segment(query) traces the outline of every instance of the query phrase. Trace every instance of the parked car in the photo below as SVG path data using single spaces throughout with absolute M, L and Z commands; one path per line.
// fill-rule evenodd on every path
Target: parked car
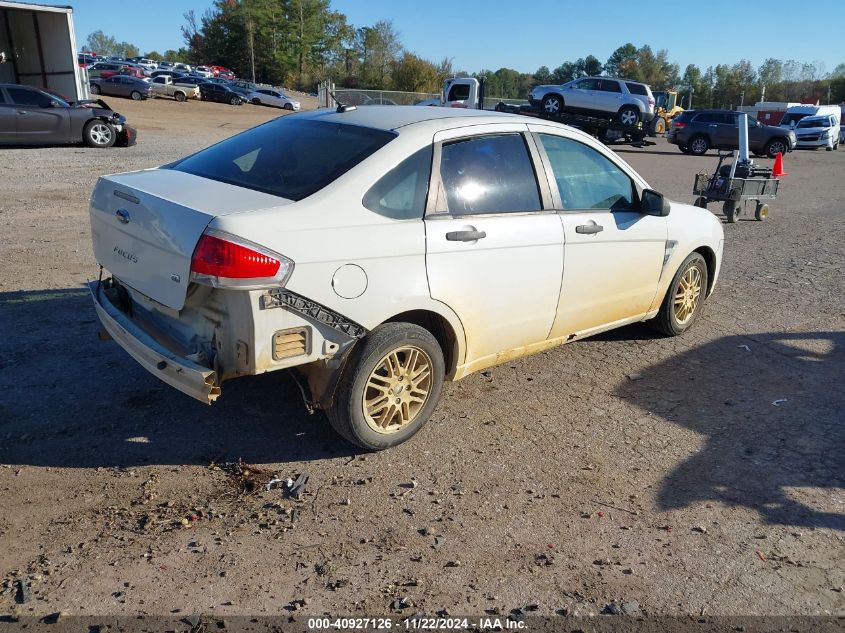
M 165 69 L 163 70 L 157 70 L 152 72 L 150 76 L 151 78 L 155 78 L 161 76 L 168 76 L 175 79 L 187 76 L 187 75 L 178 71 Z
M 199 87 L 190 85 L 182 85 L 175 83 L 170 76 L 164 75 L 152 79 L 151 84 L 154 96 L 168 96 L 173 97 L 176 101 L 183 102 L 190 98 L 198 99 L 200 95 Z
M 174 80 L 177 83 L 184 85 L 190 85 L 199 86 L 203 84 L 207 83 L 211 80 L 205 78 L 189 75 L 182 75 Z
M 190 73 L 192 71 L 192 67 L 187 64 L 177 62 L 171 67 L 175 70 L 186 73 Z
M 210 82 L 199 84 L 201 100 L 228 103 L 232 105 L 241 105 L 246 99 L 245 94 L 239 92 L 228 86 Z
M 383 449 L 411 438 L 433 414 L 444 380 L 456 380 L 491 366 L 630 323 L 647 320 L 666 335 L 680 335 L 694 325 L 718 278 L 724 238 L 721 222 L 704 209 L 668 201 L 614 153 L 591 136 L 560 124 L 475 109 L 382 107 L 314 111 L 278 118 L 161 168 L 100 177 L 92 195 L 90 213 L 95 258 L 109 273 L 90 287 L 99 319 L 112 338 L 149 371 L 171 386 L 208 404 L 220 396 L 221 384 L 230 378 L 298 367 L 306 378 L 308 403 L 326 410 L 332 425 L 346 439 L 368 449 Z
M 105 71 L 100 74 L 100 79 L 106 79 L 115 75 L 120 75 L 134 77 L 143 80 L 147 80 L 148 77 L 143 70 L 135 66 L 125 66 L 116 73 L 109 71 Z
M 80 67 L 85 68 L 97 62 L 96 57 L 92 55 L 87 55 L 81 53 L 77 55 L 77 62 Z
M 565 112 L 612 117 L 624 125 L 635 125 L 640 122 L 649 122 L 654 116 L 655 100 L 648 85 L 634 81 L 604 77 L 587 77 L 568 82 L 562 85 L 544 85 L 536 86 L 529 92 L 529 103 L 543 113 L 552 116 Z
M 209 78 L 214 76 L 214 74 L 209 67 L 205 66 L 196 66 L 192 72 L 195 75 L 199 77 Z
M 118 74 L 120 70 L 128 66 L 122 62 L 105 62 L 99 61 L 87 67 L 88 75 L 89 79 L 100 79 L 103 73 L 107 73 L 106 77 Z
M 262 104 L 294 111 L 298 111 L 302 105 L 299 102 L 279 91 L 270 89 L 259 89 L 254 92 L 248 93 L 247 98 L 250 102 L 256 105 Z
M 139 100 L 147 98 L 152 94 L 152 88 L 150 82 L 130 76 L 117 75 L 106 79 L 93 79 L 89 81 L 90 89 L 92 94 L 99 94 L 129 97 L 135 100 Z
M 125 117 L 114 111 L 103 101 L 70 102 L 56 95 L 29 86 L 12 84 L 0 84 L 0 144 L 32 145 L 84 143 L 91 147 L 104 148 L 117 144 L 126 146 L 135 144 L 137 135 L 134 129 L 126 125 Z
M 667 137 L 669 143 L 676 144 L 682 152 L 697 155 L 703 155 L 711 148 L 726 150 L 738 149 L 739 138 L 738 121 L 739 112 L 728 110 L 688 110 L 673 119 Z M 755 155 L 774 157 L 779 153 L 784 154 L 793 150 L 797 141 L 794 131 L 779 127 L 763 125 L 748 115 L 748 126 L 749 148 Z
M 824 147 L 829 151 L 838 149 L 841 135 L 841 126 L 837 118 L 831 114 L 822 116 L 811 116 L 805 117 L 798 121 L 794 129 L 797 139 L 797 148 L 813 148 Z

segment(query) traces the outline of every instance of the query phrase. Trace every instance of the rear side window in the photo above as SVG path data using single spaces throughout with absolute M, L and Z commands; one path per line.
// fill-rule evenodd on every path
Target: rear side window
M 165 167 L 296 201 L 307 197 L 320 190 L 357 165 L 395 137 L 395 133 L 364 127 L 310 120 L 299 120 L 293 117 L 282 117 L 233 137 Z
M 604 79 L 599 82 L 599 88 L 601 91 L 608 92 L 621 93 L 622 91 L 620 86 L 618 82 L 614 80 L 604 80 Z
M 7 101 L 4 93 L 2 89 L 0 89 L 0 104 L 7 104 Z
M 380 179 L 364 196 L 362 205 L 374 212 L 395 219 L 421 219 L 424 214 L 431 170 L 432 148 L 428 146 L 410 156 Z
M 631 82 L 626 82 L 626 86 L 631 94 L 635 94 L 640 95 L 647 96 L 647 89 L 645 85 Z
M 440 174 L 444 186 L 448 213 L 456 215 L 536 211 L 541 209 L 539 190 L 529 154 L 523 136 L 518 134 L 484 136 L 445 144 L 442 149 Z

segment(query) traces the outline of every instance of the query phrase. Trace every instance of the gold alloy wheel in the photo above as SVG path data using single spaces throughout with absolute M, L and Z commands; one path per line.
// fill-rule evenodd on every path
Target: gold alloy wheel
M 391 351 L 381 359 L 369 376 L 364 392 L 363 405 L 365 421 L 374 431 L 384 434 L 392 434 L 407 426 L 415 419 L 428 400 L 431 389 L 433 364 L 427 353 L 418 347 L 404 346 Z
M 694 266 L 690 266 L 683 274 L 678 285 L 674 298 L 674 311 L 676 320 L 680 325 L 684 325 L 692 318 L 698 304 L 701 293 L 701 273 L 698 267 Z

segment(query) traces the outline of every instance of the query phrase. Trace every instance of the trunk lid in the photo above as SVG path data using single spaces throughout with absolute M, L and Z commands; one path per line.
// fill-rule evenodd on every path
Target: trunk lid
M 190 263 L 195 246 L 209 222 L 217 216 L 290 204 L 289 200 L 170 169 L 155 169 L 100 177 L 91 198 L 90 215 L 94 254 L 98 262 L 122 282 L 163 305 L 179 310 L 183 307 L 190 278 Z

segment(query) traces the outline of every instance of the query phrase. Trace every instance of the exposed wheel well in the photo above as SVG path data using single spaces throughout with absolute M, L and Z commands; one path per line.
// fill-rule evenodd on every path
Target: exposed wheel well
M 429 331 L 438 342 L 443 353 L 447 376 L 454 370 L 458 360 L 457 336 L 449 322 L 437 313 L 424 310 L 415 310 L 397 314 L 386 322 L 399 322 L 412 323 Z
M 693 251 L 700 254 L 704 259 L 707 267 L 708 277 L 708 281 L 707 296 L 709 296 L 712 291 L 716 266 L 716 257 L 714 252 L 709 247 L 703 246 Z

